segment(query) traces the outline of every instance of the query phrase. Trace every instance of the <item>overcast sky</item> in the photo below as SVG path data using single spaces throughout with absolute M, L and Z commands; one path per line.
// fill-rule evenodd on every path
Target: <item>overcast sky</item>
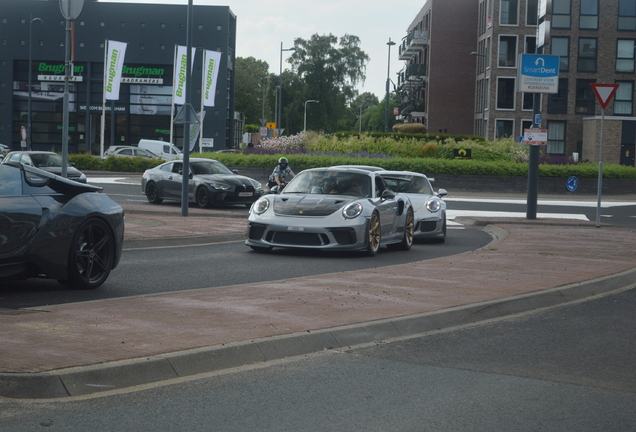
M 237 17 L 237 36 L 236 57 L 251 57 L 268 62 L 271 73 L 279 74 L 280 68 L 280 50 L 282 41 L 284 49 L 292 47 L 295 38 L 309 39 L 314 34 L 332 34 L 338 37 L 348 34 L 359 36 L 361 43 L 360 48 L 371 58 L 367 65 L 365 83 L 357 88 L 361 92 L 373 92 L 381 101 L 384 97 L 388 68 L 388 43 L 389 38 L 397 43 L 404 37 L 409 26 L 426 1 L 392 3 L 383 0 L 193 0 L 194 5 L 215 5 L 228 6 Z M 405 62 L 398 60 L 397 44 L 390 49 L 390 77 L 397 84 L 396 73 L 403 68 Z M 139 3 L 188 4 L 188 0 L 99 0 L 114 2 Z M 290 53 L 283 51 L 283 69 L 288 68 L 285 60 Z

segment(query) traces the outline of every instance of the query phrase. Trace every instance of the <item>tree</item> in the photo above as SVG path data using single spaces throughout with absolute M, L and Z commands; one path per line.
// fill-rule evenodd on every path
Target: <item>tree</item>
M 353 128 L 355 118 L 348 113 L 350 103 L 357 96 L 356 84 L 364 81 L 366 65 L 370 57 L 360 49 L 360 39 L 356 36 L 347 34 L 339 38 L 331 34 L 321 36 L 315 33 L 308 41 L 298 37 L 294 42 L 295 50 L 288 60 L 296 77 L 284 78 L 283 114 L 287 132 L 294 133 L 302 130 L 304 121 L 304 105 L 306 100 L 320 100 L 311 107 L 312 115 L 307 117 L 307 129 L 322 130 L 329 133 Z
M 368 124 L 373 112 L 373 108 L 377 106 L 379 103 L 377 96 L 369 92 L 365 92 L 357 97 L 351 104 L 351 109 L 356 119 L 355 125 L 355 130 L 368 131 Z M 362 122 L 361 128 L 360 126 L 360 122 Z
M 247 123 L 260 125 L 260 120 L 263 115 L 262 111 L 263 107 L 263 92 L 268 90 L 270 78 L 268 73 L 269 67 L 267 62 L 250 57 L 245 58 L 237 57 L 235 64 L 235 110 L 243 113 L 247 119 Z M 265 116 L 270 120 L 274 119 L 271 114 L 271 105 L 265 104 Z

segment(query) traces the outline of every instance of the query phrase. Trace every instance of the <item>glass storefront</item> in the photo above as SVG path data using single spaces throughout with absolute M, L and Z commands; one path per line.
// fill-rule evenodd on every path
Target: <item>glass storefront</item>
M 166 71 L 172 72 L 172 65 L 125 65 L 122 73 L 125 81 L 121 83 L 119 101 L 105 101 L 104 149 L 112 144 L 136 145 L 140 139 L 170 140 L 172 76 L 166 75 Z M 102 107 L 103 63 L 75 63 L 73 81 L 69 83 L 69 153 L 100 153 Z M 63 64 L 52 64 L 33 60 L 31 87 L 32 150 L 62 150 L 64 97 L 65 88 Z M 13 101 L 13 133 L 19 133 L 20 127 L 28 125 L 28 61 L 14 61 Z M 174 125 L 173 141 L 181 148 L 183 140 L 183 126 Z

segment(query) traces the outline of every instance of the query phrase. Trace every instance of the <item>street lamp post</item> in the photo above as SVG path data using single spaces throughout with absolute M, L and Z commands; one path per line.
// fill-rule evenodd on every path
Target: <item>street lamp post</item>
M 40 18 L 33 18 L 31 13 L 30 17 L 29 30 L 29 48 L 28 81 L 28 105 L 27 146 L 27 150 L 32 150 L 32 23 L 37 22 L 41 23 L 44 21 Z
M 485 129 L 485 120 L 486 98 L 487 98 L 486 91 L 486 80 L 487 54 L 480 54 L 476 52 L 472 52 L 469 54 L 476 56 L 484 58 L 484 66 L 483 73 L 484 75 L 482 83 L 482 123 L 481 127 L 482 131 L 482 136 L 487 139 L 487 133 Z
M 280 58 L 280 70 L 279 93 L 278 114 L 276 124 L 277 130 L 280 132 L 276 135 L 282 135 L 282 129 L 281 125 L 282 121 L 282 87 L 283 89 L 282 80 L 282 57 L 283 51 L 295 51 L 296 47 L 292 47 L 287 49 L 283 49 L 283 44 L 281 41 Z
M 384 133 L 388 132 L 389 114 L 389 98 L 390 76 L 390 52 L 391 46 L 396 45 L 389 37 L 389 41 L 387 42 L 388 48 L 388 66 L 386 86 L 386 99 L 385 114 L 385 118 Z
M 261 81 L 262 91 L 262 108 L 261 127 L 265 126 L 266 121 L 265 114 L 265 89 L 264 80 L 268 80 L 271 78 L 268 76 L 264 76 L 266 77 L 262 77 Z
M 317 100 L 306 100 L 304 106 L 304 127 L 303 132 L 306 132 L 307 124 L 307 103 L 319 103 L 319 101 Z

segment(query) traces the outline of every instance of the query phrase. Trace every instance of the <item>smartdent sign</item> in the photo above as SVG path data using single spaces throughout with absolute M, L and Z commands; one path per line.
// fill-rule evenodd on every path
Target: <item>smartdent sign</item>
M 558 87 L 559 65 L 560 57 L 552 55 L 521 54 L 520 66 L 518 77 L 518 91 L 530 93 L 558 93 Z

